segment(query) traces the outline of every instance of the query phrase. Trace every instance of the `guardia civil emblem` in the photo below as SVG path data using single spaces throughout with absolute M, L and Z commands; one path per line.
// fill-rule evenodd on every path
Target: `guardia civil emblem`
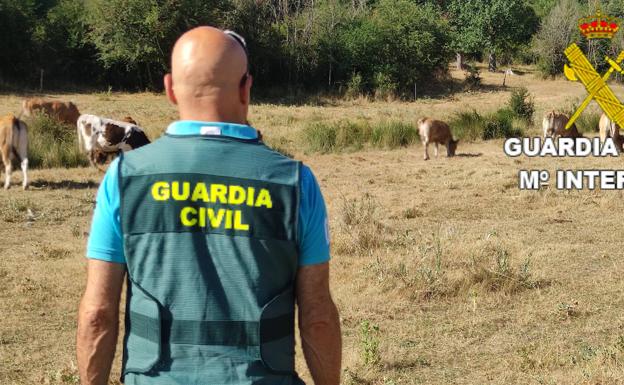
M 606 56 L 605 61 L 611 66 L 602 76 L 598 73 L 578 46 L 574 42 L 564 52 L 570 63 L 564 66 L 564 73 L 569 81 L 581 81 L 587 90 L 588 95 L 567 123 L 566 129 L 570 128 L 590 102 L 594 100 L 598 103 L 604 112 L 611 120 L 616 122 L 620 127 L 624 127 L 624 107 L 607 84 L 608 79 L 614 71 L 624 74 L 623 70 L 620 65 L 624 59 L 624 51 L 614 60 Z M 581 33 L 588 39 L 611 39 L 619 29 L 618 19 L 604 15 L 598 10 L 596 15 L 579 19 L 578 24 Z

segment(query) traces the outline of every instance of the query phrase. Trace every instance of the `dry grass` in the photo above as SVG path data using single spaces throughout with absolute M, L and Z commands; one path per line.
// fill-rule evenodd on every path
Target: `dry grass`
M 297 142 L 302 129 L 311 122 L 335 122 L 346 119 L 371 121 L 392 120 L 411 122 L 424 114 L 444 119 L 461 110 L 476 108 L 481 114 L 497 110 L 508 98 L 509 90 L 495 90 L 411 103 L 373 103 L 361 100 L 324 106 L 253 106 L 251 118 L 273 144 L 305 161 L 315 172 L 327 199 L 333 243 L 332 283 L 334 296 L 340 310 L 344 339 L 344 384 L 611 384 L 624 383 L 623 265 L 619 227 L 624 194 L 620 192 L 560 192 L 548 187 L 536 192 L 521 192 L 515 187 L 518 169 L 620 168 L 622 159 L 509 159 L 502 154 L 502 140 L 459 144 L 458 157 L 423 161 L 420 145 L 389 151 L 367 149 L 350 153 L 306 155 Z M 0 310 L 0 384 L 73 384 L 77 382 L 74 353 L 75 315 L 84 280 L 84 252 L 99 174 L 90 168 L 33 170 L 33 189 L 0 191 Z M 132 115 L 155 138 L 176 115 L 160 94 L 113 95 L 66 95 L 61 97 L 75 100 L 82 111 L 117 117 Z M 530 74 L 511 78 L 511 86 L 526 86 L 535 97 L 537 121 L 546 109 L 559 108 L 586 95 L 580 85 L 562 81 L 539 81 Z M 18 111 L 19 97 L 2 95 L 1 112 Z M 483 74 L 485 85 L 502 84 L 502 74 Z M 301 355 L 297 366 L 309 380 Z M 119 375 L 119 361 L 115 363 L 113 379 Z M 22 178 L 15 172 L 14 184 Z

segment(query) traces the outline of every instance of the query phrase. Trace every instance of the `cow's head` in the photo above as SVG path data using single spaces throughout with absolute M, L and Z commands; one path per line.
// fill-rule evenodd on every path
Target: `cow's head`
M 459 140 L 455 140 L 451 139 L 449 142 L 447 149 L 447 154 L 449 157 L 454 156 L 455 156 L 456 151 Z

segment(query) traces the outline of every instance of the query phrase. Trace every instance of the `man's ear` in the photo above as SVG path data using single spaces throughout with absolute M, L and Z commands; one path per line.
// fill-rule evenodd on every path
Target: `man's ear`
M 253 83 L 253 78 L 251 74 L 248 74 L 247 77 L 246 81 L 243 87 L 241 87 L 240 92 L 240 99 L 241 103 L 245 105 L 249 105 L 250 103 L 251 88 Z
M 177 101 L 173 88 L 173 82 L 172 75 L 168 73 L 164 76 L 163 82 L 164 80 L 164 85 L 167 98 L 173 105 L 177 105 Z

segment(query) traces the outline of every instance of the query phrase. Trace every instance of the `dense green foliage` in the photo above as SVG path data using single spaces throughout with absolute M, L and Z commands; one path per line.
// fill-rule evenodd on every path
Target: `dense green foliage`
M 509 52 L 528 42 L 537 28 L 539 21 L 533 9 L 525 2 L 514 0 L 452 0 L 448 7 L 454 39 L 454 47 L 457 52 L 467 54 L 473 54 L 485 51 L 489 57 L 489 70 L 496 70 L 496 55 L 500 53 Z
M 558 74 L 565 59 L 562 50 L 572 41 L 580 41 L 592 61 L 602 68 L 605 54 L 613 55 L 624 43 L 621 35 L 612 41 L 585 42 L 577 35 L 576 18 L 595 9 L 578 0 L 196 0 L 0 0 L 0 23 L 4 30 L 0 37 L 0 87 L 37 88 L 43 72 L 44 88 L 89 87 L 135 90 L 162 88 L 162 74 L 168 71 L 170 53 L 177 36 L 194 26 L 209 25 L 236 30 L 248 40 L 252 73 L 255 79 L 256 91 L 269 96 L 304 95 L 313 92 L 326 92 L 355 97 L 365 94 L 380 99 L 413 97 L 415 89 L 426 90 L 434 80 L 445 76 L 449 62 L 455 53 L 470 60 L 489 59 L 490 69 L 495 69 L 497 62 L 507 63 L 514 60 L 525 63 L 537 61 L 544 75 Z M 603 1 L 604 11 L 616 16 L 624 16 L 624 0 Z

